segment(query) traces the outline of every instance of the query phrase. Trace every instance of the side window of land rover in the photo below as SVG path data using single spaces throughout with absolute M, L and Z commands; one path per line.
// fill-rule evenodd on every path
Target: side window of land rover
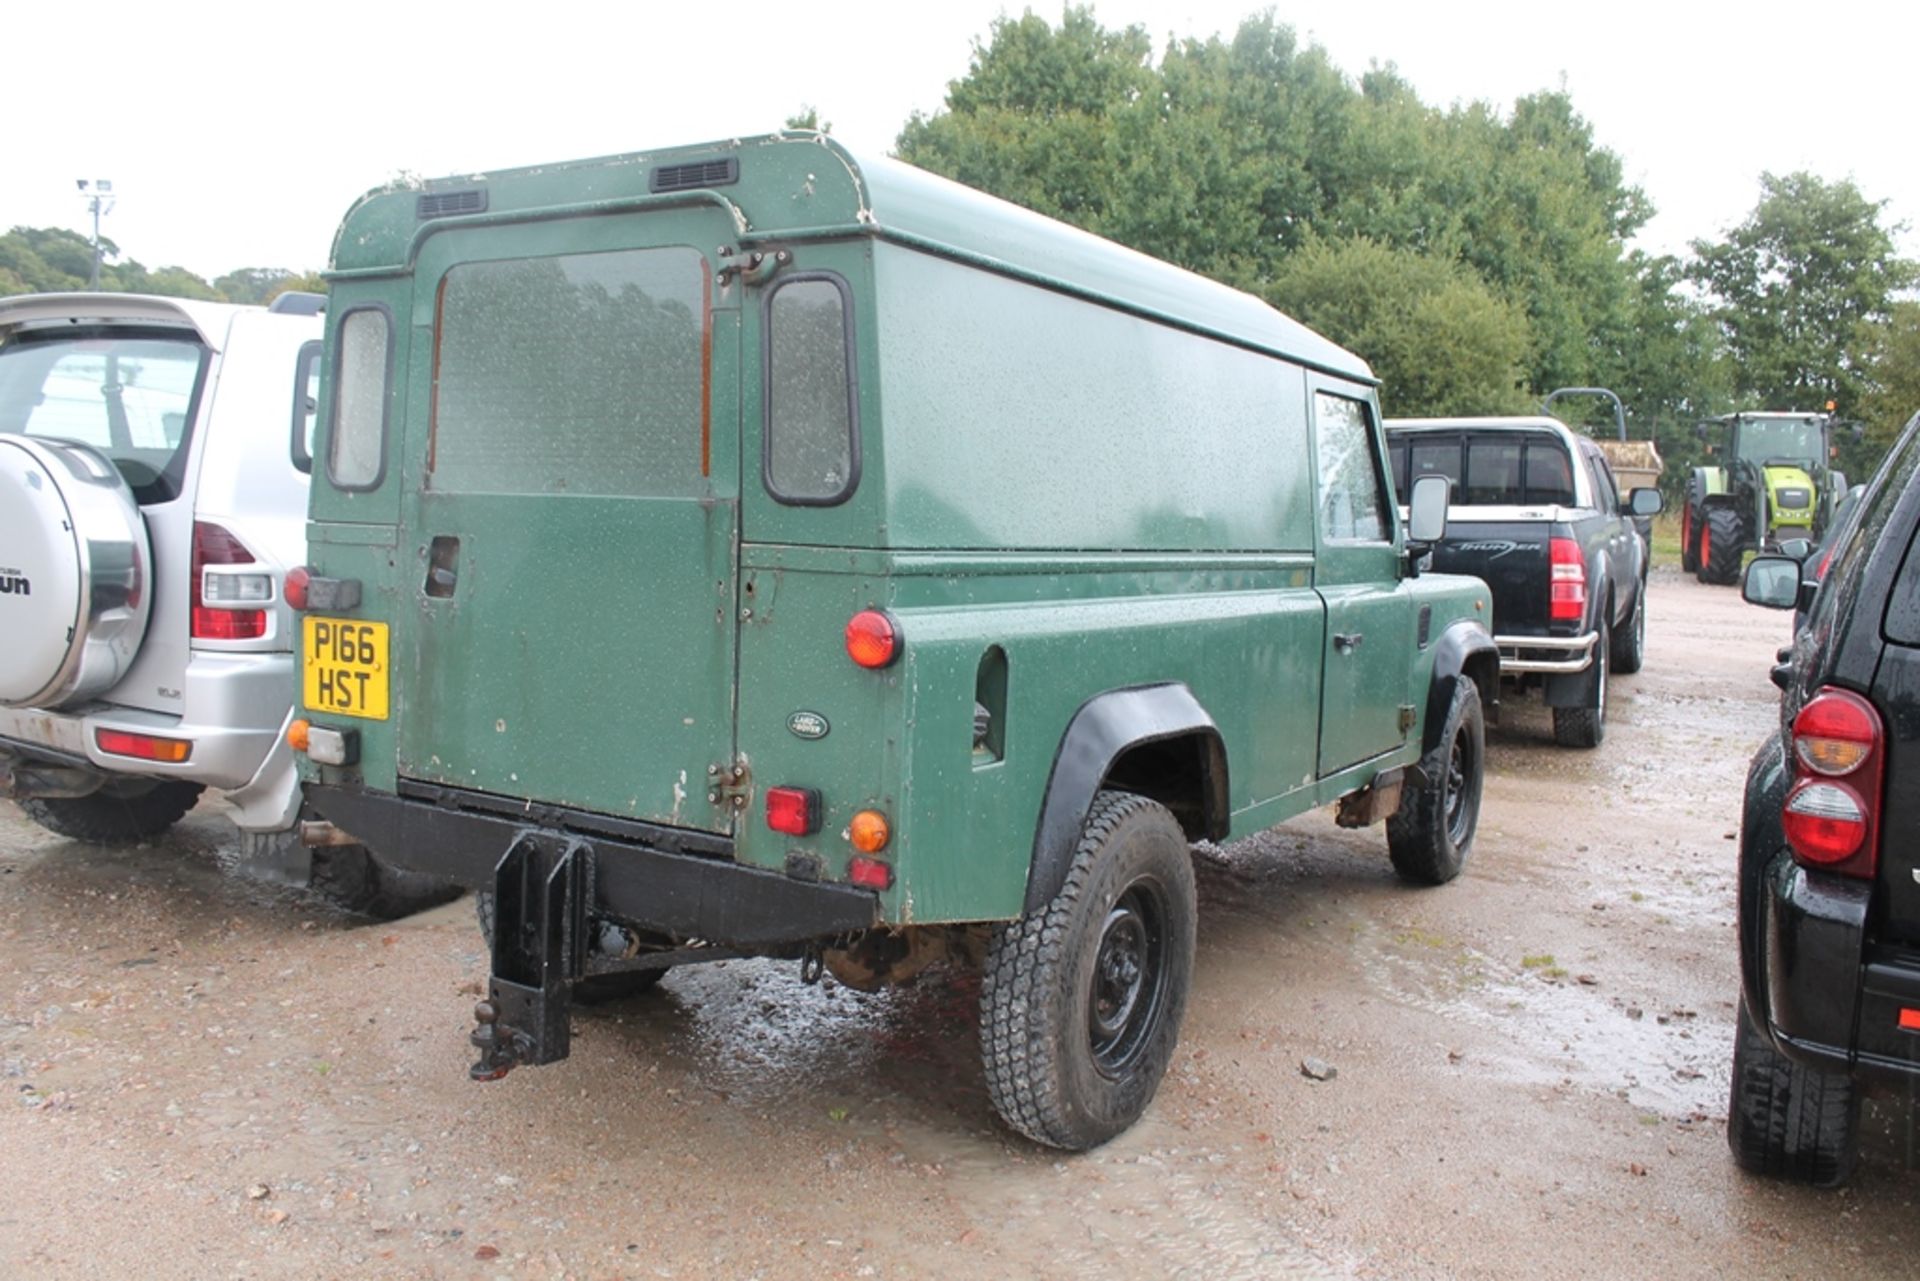
M 771 496 L 784 504 L 824 507 L 846 501 L 859 481 L 859 443 L 850 298 L 846 284 L 837 276 L 821 273 L 793 277 L 774 288 L 766 303 L 765 385 L 766 409 L 763 480 Z
M 1370 411 L 1364 402 L 1323 392 L 1315 392 L 1315 411 L 1319 466 L 1318 511 L 1324 538 L 1340 541 L 1385 542 L 1391 539 L 1385 488 L 1370 423 Z

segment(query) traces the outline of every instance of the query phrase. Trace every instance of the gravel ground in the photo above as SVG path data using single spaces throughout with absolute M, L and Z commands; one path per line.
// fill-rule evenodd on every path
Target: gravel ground
M 1646 671 L 1616 680 L 1607 742 L 1594 753 L 1554 749 L 1544 709 L 1513 703 L 1489 737 L 1490 779 L 1475 858 L 1455 885 L 1422 892 L 1394 881 L 1380 831 L 1343 832 L 1322 815 L 1198 856 L 1203 900 L 1196 986 L 1175 1067 L 1142 1124 L 1096 1153 L 1068 1159 L 1016 1140 L 991 1115 L 973 1037 L 978 978 L 953 972 L 877 997 L 800 983 L 794 965 L 738 962 L 672 974 L 653 995 L 580 1015 L 572 1059 L 483 1086 L 466 1081 L 468 1012 L 486 974 L 469 901 L 396 924 L 362 924 L 231 873 L 232 831 L 205 807 L 153 846 L 115 851 L 51 838 L 0 801 L 0 1140 L 11 1187 L 0 1217 L 0 1277 L 907 1277 L 929 1275 L 1186 1277 L 1911 1276 L 1920 1245 L 1913 1112 L 1905 1096 L 1870 1103 L 1862 1168 L 1850 1189 L 1823 1194 L 1748 1179 L 1732 1167 L 1723 1136 L 1735 993 L 1733 843 L 1746 759 L 1777 715 L 1766 672 L 1788 620 L 1665 572 L 1655 579 Z

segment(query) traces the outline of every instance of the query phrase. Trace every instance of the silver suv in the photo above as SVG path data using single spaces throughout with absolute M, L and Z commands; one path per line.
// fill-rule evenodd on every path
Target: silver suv
M 386 870 L 355 845 L 327 845 L 309 854 L 296 837 L 302 795 L 285 735 L 291 715 L 293 621 L 282 591 L 283 573 L 304 560 L 307 477 L 322 346 L 319 296 L 286 294 L 267 309 L 129 295 L 71 294 L 0 298 L 0 787 L 38 824 L 75 840 L 132 841 L 162 833 L 211 789 L 245 835 L 248 854 L 356 909 L 391 916 L 445 896 L 435 884 Z

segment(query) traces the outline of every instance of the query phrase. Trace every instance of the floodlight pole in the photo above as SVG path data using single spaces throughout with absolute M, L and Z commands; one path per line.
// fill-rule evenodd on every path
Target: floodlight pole
M 110 180 L 76 180 L 77 186 L 87 203 L 92 216 L 92 264 L 88 290 L 99 291 L 102 260 L 100 229 L 100 220 L 103 213 L 111 212 L 113 207 L 112 184 Z

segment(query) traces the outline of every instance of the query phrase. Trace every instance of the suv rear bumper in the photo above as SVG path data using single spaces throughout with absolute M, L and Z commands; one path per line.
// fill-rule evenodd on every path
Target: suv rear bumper
M 61 711 L 0 708 L 0 757 L 69 765 L 84 764 L 104 774 L 177 779 L 226 791 L 244 826 L 276 831 L 291 824 L 297 806 L 298 778 L 283 734 L 291 714 L 289 696 L 294 684 L 291 654 L 234 654 L 199 652 L 189 662 L 183 690 L 184 713 L 178 715 L 99 703 Z M 174 764 L 105 752 L 98 747 L 97 733 L 104 730 L 190 741 L 189 759 Z
M 404 783 L 411 795 L 399 796 L 339 786 L 308 784 L 305 798 L 311 808 L 372 851 L 382 862 L 485 891 L 495 891 L 515 849 L 535 844 L 578 856 L 588 869 L 580 881 L 580 912 L 679 940 L 696 939 L 746 951 L 783 952 L 873 927 L 880 920 L 875 893 L 849 886 L 798 879 L 732 861 L 727 837 L 524 803 L 450 788 Z
M 1802 868 L 1783 850 L 1765 867 L 1759 924 L 1761 979 L 1766 998 L 1768 1031 L 1782 1054 L 1818 1069 L 1876 1076 L 1920 1077 L 1920 1031 L 1901 1028 L 1902 1010 L 1920 1011 L 1920 952 L 1872 944 L 1867 934 L 1871 884 Z

